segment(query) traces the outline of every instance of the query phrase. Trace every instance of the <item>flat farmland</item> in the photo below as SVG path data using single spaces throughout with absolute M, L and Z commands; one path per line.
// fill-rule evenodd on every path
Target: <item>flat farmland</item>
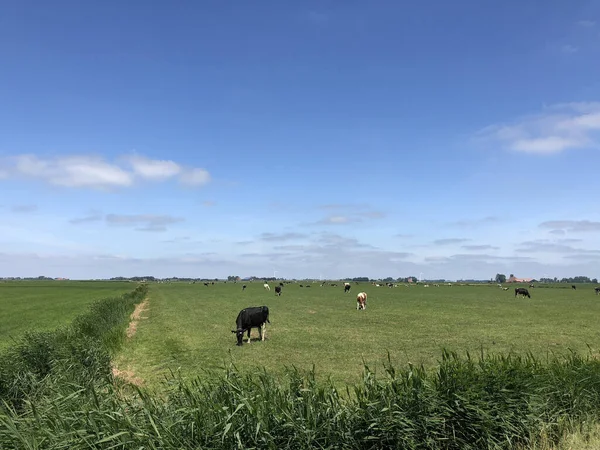
M 125 282 L 89 282 L 67 281 L 8 281 L 0 283 L 0 348 L 9 345 L 13 339 L 18 337 L 28 330 L 51 330 L 71 322 L 75 316 L 85 311 L 90 304 L 96 300 L 103 298 L 121 295 L 134 289 L 136 284 Z
M 151 284 L 149 305 L 137 327 L 137 332 L 126 344 L 116 362 L 120 369 L 131 371 L 150 385 L 154 385 L 172 370 L 180 370 L 184 377 L 203 376 L 203 369 L 215 369 L 233 362 L 241 370 L 262 366 L 276 372 L 287 366 L 309 369 L 314 364 L 319 376 L 331 375 L 335 382 L 356 382 L 365 364 L 379 371 L 389 352 L 393 364 L 423 364 L 430 367 L 435 366 L 443 348 L 461 353 L 477 354 L 481 349 L 487 352 L 531 352 L 542 358 L 551 353 L 564 354 L 571 349 L 581 352 L 596 351 L 600 343 L 600 298 L 594 294 L 593 286 L 580 285 L 577 290 L 555 287 L 530 289 L 532 299 L 514 298 L 514 285 L 506 292 L 495 286 L 418 286 L 390 288 L 353 283 L 351 292 L 344 294 L 342 285 L 321 287 L 317 284 L 302 288 L 297 284 L 285 285 L 281 297 L 275 296 L 272 283 L 270 292 L 264 290 L 261 283 L 247 283 L 247 289 L 242 292 L 241 284 L 223 283 L 212 285 L 175 283 L 171 284 Z M 252 343 L 237 348 L 233 331 L 238 312 L 246 306 L 269 306 L 271 325 L 267 324 L 266 342 L 257 342 L 257 329 L 252 331 Z M 367 311 L 356 311 L 356 294 L 362 290 L 368 293 Z

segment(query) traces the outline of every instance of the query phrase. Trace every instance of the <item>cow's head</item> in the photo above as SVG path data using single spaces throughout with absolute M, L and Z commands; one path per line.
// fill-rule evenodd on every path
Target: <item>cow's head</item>
M 236 329 L 238 330 L 232 330 L 232 333 L 236 333 L 237 343 L 236 345 L 241 346 L 243 341 L 243 335 L 245 330 L 240 328 Z

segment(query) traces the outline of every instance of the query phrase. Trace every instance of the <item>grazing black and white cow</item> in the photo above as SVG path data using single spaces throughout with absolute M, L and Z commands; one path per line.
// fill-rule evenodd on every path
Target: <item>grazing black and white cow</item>
M 242 288 L 243 292 L 245 290 L 247 286 L 245 285 L 243 285 Z
M 351 287 L 350 283 L 346 282 L 344 284 L 344 293 L 349 292 L 351 288 Z
M 276 285 L 275 290 L 276 295 L 280 296 L 282 291 L 282 290 L 281 286 L 277 286 Z
M 530 288 L 534 288 L 535 287 L 534 284 L 530 284 L 529 287 Z
M 243 344 L 243 335 L 247 330 L 248 339 L 248 343 L 250 343 L 250 334 L 252 328 L 258 328 L 261 341 L 265 341 L 265 333 L 266 323 L 270 323 L 269 318 L 269 310 L 267 306 L 260 306 L 258 307 L 249 307 L 242 310 L 239 313 L 236 320 L 236 330 L 232 330 L 232 333 L 235 333 L 237 338 L 237 345 L 240 346 Z
M 595 289 L 595 293 L 598 295 L 600 295 L 600 287 L 596 287 Z
M 281 282 L 280 281 L 279 286 L 283 287 L 285 285 L 283 284 L 285 283 Z
M 571 286 L 572 290 L 576 290 L 576 286 L 574 285 Z
M 209 286 L 209 283 L 207 282 L 202 283 L 206 286 Z
M 515 288 L 515 297 L 516 299 L 517 295 L 521 295 L 524 297 L 526 297 L 531 298 L 529 293 L 527 289 L 525 288 Z

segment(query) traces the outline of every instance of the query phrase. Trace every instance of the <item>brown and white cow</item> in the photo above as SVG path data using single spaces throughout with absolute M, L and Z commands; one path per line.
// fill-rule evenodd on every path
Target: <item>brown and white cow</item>
M 357 310 L 364 309 L 362 310 L 366 309 L 367 293 L 363 292 L 360 292 L 357 296 Z

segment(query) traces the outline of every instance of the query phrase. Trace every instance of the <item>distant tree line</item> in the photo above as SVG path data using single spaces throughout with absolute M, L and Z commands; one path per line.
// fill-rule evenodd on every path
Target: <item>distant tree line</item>
M 43 280 L 47 281 L 50 280 L 54 281 L 56 279 L 55 278 L 44 276 L 40 276 L 36 277 L 0 277 L 0 279 L 7 280 L 13 280 L 17 281 L 21 280 L 26 281 L 39 280 Z
M 595 278 L 591 279 L 586 276 L 575 276 L 577 277 L 565 278 L 559 279 L 555 277 L 553 278 L 540 278 L 540 282 L 547 283 L 592 283 L 597 284 L 599 279 Z

